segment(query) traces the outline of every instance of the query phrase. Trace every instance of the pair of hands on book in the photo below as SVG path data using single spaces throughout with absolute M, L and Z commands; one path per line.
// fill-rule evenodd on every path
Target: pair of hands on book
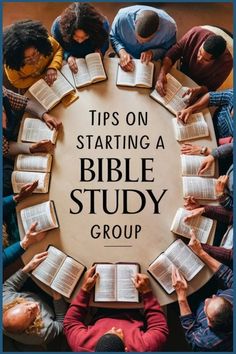
M 82 286 L 82 290 L 86 292 L 91 292 L 91 291 L 95 285 L 97 278 L 98 280 L 99 275 L 96 271 L 96 266 L 92 266 L 85 274 L 84 281 Z M 148 276 L 144 274 L 138 273 L 134 279 L 132 279 L 133 282 L 137 290 L 142 294 L 152 291 L 150 281 Z
M 134 71 L 135 65 L 132 59 L 132 56 L 123 49 L 122 48 L 119 52 L 120 60 L 120 64 L 121 68 L 125 71 L 130 72 Z M 149 51 L 142 52 L 140 56 L 141 63 L 143 63 L 147 64 L 151 61 L 153 57 L 153 53 L 152 50 L 147 50 Z
M 201 164 L 198 171 L 198 175 L 201 175 L 206 171 L 211 168 L 212 165 L 214 161 L 214 157 L 211 154 L 212 149 L 206 147 L 205 158 Z M 201 155 L 202 147 L 202 146 L 195 145 L 190 143 L 186 143 L 181 146 L 181 152 L 182 154 L 191 155 Z

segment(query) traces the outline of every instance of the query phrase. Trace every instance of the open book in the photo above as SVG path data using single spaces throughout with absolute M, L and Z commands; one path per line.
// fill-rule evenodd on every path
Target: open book
M 171 226 L 171 231 L 177 234 L 185 237 L 190 238 L 190 230 L 193 229 L 195 230 L 195 233 L 198 240 L 203 243 L 206 243 L 211 231 L 213 224 L 213 220 L 209 218 L 200 215 L 198 216 L 193 217 L 187 222 L 184 221 L 184 218 L 189 215 L 191 215 L 191 211 L 189 211 L 183 208 L 179 208 L 177 211 Z
M 205 158 L 204 156 L 188 155 L 181 155 L 181 159 L 182 175 L 185 176 L 198 176 L 198 171 L 201 165 L 201 164 Z M 214 176 L 215 172 L 215 163 L 213 160 L 213 163 L 210 168 L 205 171 L 201 176 L 212 177 Z
M 168 109 L 169 111 L 175 115 L 179 111 L 180 111 L 186 107 L 186 101 L 188 100 L 189 96 L 183 97 L 184 93 L 189 89 L 187 87 L 183 87 L 181 83 L 170 74 L 168 73 L 166 76 L 167 80 L 166 89 L 166 94 L 163 98 L 155 89 L 150 95 L 150 97 L 151 97 L 158 102 Z
M 215 187 L 217 179 L 212 178 L 194 177 L 182 177 L 183 185 L 183 190 L 184 198 L 189 197 L 187 196 L 192 196 L 197 199 L 215 200 L 217 199 L 215 189 Z
M 23 226 L 25 233 L 27 233 L 30 228 L 31 224 L 37 222 L 36 231 L 38 232 L 50 230 L 59 227 L 59 225 L 56 213 L 54 202 L 51 200 L 25 208 L 20 211 L 20 215 Z
M 11 178 L 11 180 L 13 188 L 14 193 L 19 193 L 21 189 L 25 184 L 32 183 L 37 180 L 38 184 L 37 188 L 32 192 L 35 193 L 48 193 L 49 187 L 50 177 L 50 173 L 35 172 L 21 171 L 13 171 Z
M 64 253 L 55 247 L 50 245 L 48 249 L 48 255 L 46 259 L 41 263 L 33 270 L 32 275 L 38 279 L 42 282 L 49 286 L 54 290 L 68 298 L 70 297 L 76 285 L 84 272 L 86 267 L 79 262 L 68 256 Z
M 61 72 L 70 83 L 72 85 L 78 88 L 92 84 L 101 81 L 106 80 L 106 75 L 100 53 L 92 53 L 87 55 L 86 55 L 85 59 L 81 58 L 77 58 L 76 61 L 78 68 L 78 72 L 75 74 L 71 71 L 68 64 L 64 65 L 61 69 Z
M 34 97 L 47 111 L 51 109 L 60 102 L 62 98 L 73 91 L 74 91 L 74 87 L 70 84 L 60 72 L 61 71 L 57 71 L 57 78 L 51 86 L 49 86 L 43 78 L 39 80 L 29 88 L 29 91 Z
M 174 291 L 172 284 L 172 267 L 175 266 L 183 275 L 188 282 L 204 267 L 204 263 L 200 259 L 181 239 L 178 239 L 169 246 L 166 251 L 160 254 L 150 265 L 148 269 L 149 274 L 151 274 L 156 281 L 160 283 L 160 284 L 169 295 Z
M 187 122 L 187 124 L 184 124 L 177 119 L 178 118 L 173 118 L 172 120 L 174 127 L 174 129 L 176 140 L 181 141 L 189 140 L 191 139 L 205 137 L 209 136 L 209 131 L 208 126 L 204 118 L 203 114 L 200 111 L 199 113 L 195 113 L 191 115 Z
M 154 65 L 151 61 L 147 64 L 143 63 L 138 59 L 133 59 L 134 65 L 135 63 L 134 71 L 130 72 L 128 72 L 124 71 L 118 64 L 117 81 L 117 85 L 134 87 L 134 86 L 138 87 L 142 87 L 151 88 L 152 86 L 153 81 Z
M 42 140 L 51 140 L 53 144 L 55 144 L 58 132 L 56 129 L 51 130 L 46 124 L 46 123 L 36 118 L 25 118 L 23 124 L 23 126 L 20 139 L 24 142 L 38 142 Z
M 20 171 L 26 171 L 45 172 L 49 172 L 51 171 L 52 159 L 52 155 L 48 154 L 40 153 L 36 154 L 32 154 L 34 155 L 26 154 L 19 154 L 16 159 L 15 162 L 14 169 Z
M 100 263 L 96 265 L 96 272 L 100 274 L 96 282 L 95 288 L 94 301 L 97 302 L 139 302 L 139 294 L 133 283 L 132 279 L 138 273 L 140 268 L 139 264 L 135 263 L 129 263 L 121 264 L 123 263 L 111 264 Z

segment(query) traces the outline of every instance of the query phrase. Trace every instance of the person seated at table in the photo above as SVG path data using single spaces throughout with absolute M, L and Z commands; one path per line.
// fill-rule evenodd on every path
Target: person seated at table
M 64 331 L 69 345 L 73 351 L 141 351 L 157 351 L 161 350 L 166 342 L 168 334 L 168 328 L 164 313 L 163 313 L 159 304 L 152 292 L 151 285 L 148 276 L 142 274 L 138 274 L 134 281 L 135 286 L 141 294 L 144 304 L 144 315 L 137 309 L 128 310 L 106 309 L 99 309 L 87 326 L 85 319 L 89 309 L 89 301 L 92 290 L 99 275 L 95 271 L 95 267 L 92 267 L 86 274 L 82 287 L 76 297 L 72 302 L 66 314 L 64 321 Z
M 204 95 L 200 98 L 192 105 L 189 106 L 181 111 L 177 113 L 177 118 L 184 123 L 188 123 L 187 122 L 191 114 L 202 111 L 204 108 L 213 106 L 219 108 L 214 112 L 213 116 L 213 120 L 214 128 L 217 140 L 221 138 L 233 137 L 233 89 L 229 89 L 224 91 L 214 92 L 209 92 Z
M 3 36 L 3 55 L 5 71 L 8 79 L 13 86 L 20 89 L 27 89 L 41 78 L 45 79 L 50 86 L 57 78 L 57 71 L 62 67 L 62 58 L 63 52 L 61 47 L 55 39 L 49 36 L 47 30 L 39 21 L 29 20 L 21 20 L 23 21 L 18 21 L 4 29 Z
M 204 300 L 196 304 L 197 309 L 193 313 L 187 297 L 187 291 L 188 285 L 182 274 L 175 268 L 173 268 L 172 275 L 172 284 L 176 291 L 180 312 L 180 319 L 182 327 L 185 333 L 185 337 L 187 341 L 191 346 L 194 351 L 233 351 L 233 272 L 229 267 L 214 258 L 204 251 L 200 243 L 196 238 L 194 232 L 191 232 L 191 237 L 189 245 L 196 254 L 214 273 L 214 279 L 218 284 L 218 290 L 215 295 L 213 293 L 205 294 Z M 199 302 L 199 297 L 195 297 Z
M 5 335 L 20 343 L 26 344 L 43 345 L 47 344 L 51 341 L 63 331 L 63 319 L 66 312 L 67 306 L 61 295 L 53 291 L 53 307 L 50 307 L 42 298 L 41 294 L 35 293 L 28 291 L 22 289 L 28 278 L 31 271 L 37 267 L 47 256 L 47 252 L 43 252 L 35 255 L 23 268 L 19 270 L 7 280 L 3 283 L 3 331 Z
M 157 80 L 156 87 L 157 90 L 161 96 L 165 96 L 166 92 L 166 76 L 167 74 L 178 59 L 180 59 L 180 70 L 196 82 L 199 86 L 189 90 L 188 95 L 190 92 L 190 105 L 200 96 L 209 91 L 215 91 L 225 80 L 231 71 L 233 64 L 233 59 L 227 47 L 226 41 L 222 36 L 216 35 L 212 32 L 199 26 L 196 26 L 189 30 L 166 54 L 163 60 L 160 72 Z
M 148 6 L 140 5 L 136 5 L 120 9 L 113 22 L 110 34 L 111 45 L 120 58 L 120 66 L 126 71 L 134 71 L 134 63 L 131 58 L 141 59 L 141 61 L 147 63 L 153 60 L 157 60 L 163 57 L 168 49 L 176 42 L 176 32 L 177 28 L 174 19 L 169 16 L 165 11 Z
M 54 20 L 51 30 L 53 36 L 60 44 L 64 50 L 64 58 L 68 63 L 71 70 L 75 73 L 78 71 L 78 67 L 76 63 L 76 58 L 83 58 L 88 54 L 98 52 L 104 55 L 109 46 L 108 35 L 109 37 L 109 23 L 106 17 L 105 17 L 94 7 L 88 3 L 83 3 L 75 2 L 65 9 L 61 15 Z

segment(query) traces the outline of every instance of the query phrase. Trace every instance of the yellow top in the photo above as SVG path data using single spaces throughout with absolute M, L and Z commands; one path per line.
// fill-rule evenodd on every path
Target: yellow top
M 34 65 L 28 64 L 24 65 L 19 71 L 10 69 L 5 65 L 4 66 L 6 74 L 8 79 L 14 87 L 24 89 L 28 88 L 37 81 L 45 75 L 45 70 L 49 68 L 60 69 L 62 65 L 63 55 L 63 49 L 59 44 L 54 38 L 49 36 L 49 39 L 53 49 L 53 53 L 49 56 L 46 57 L 42 56 L 37 64 L 32 64 Z

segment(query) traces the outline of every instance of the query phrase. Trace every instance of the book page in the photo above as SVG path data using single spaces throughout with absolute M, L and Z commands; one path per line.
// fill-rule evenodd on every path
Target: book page
M 136 60 L 138 61 L 135 61 L 136 70 L 136 74 L 135 85 L 141 87 L 148 87 L 148 88 L 152 87 L 153 78 L 154 68 L 154 64 L 151 62 L 148 63 L 148 65 L 144 63 L 140 63 L 142 62 L 140 60 Z
M 38 204 L 25 208 L 20 211 L 20 214 L 23 226 L 25 233 L 29 230 L 32 223 L 38 222 L 36 229 L 37 232 L 49 230 L 58 227 L 55 216 L 55 213 L 52 206 L 52 201 L 49 201 Z
M 117 85 L 126 86 L 131 86 L 131 87 L 135 86 L 136 70 L 137 70 L 135 65 L 134 71 L 130 72 L 127 72 L 122 69 L 120 65 L 118 65 L 117 80 Z
M 17 157 L 16 161 L 16 165 L 15 165 L 17 170 L 21 171 L 50 172 L 51 168 L 52 159 L 52 155 L 48 154 L 35 154 L 31 155 L 25 154 L 19 154 Z
M 188 246 L 186 246 L 182 240 L 179 239 L 177 240 L 171 244 L 165 252 L 165 254 L 169 259 L 184 276 L 189 282 L 202 268 L 203 268 L 204 264 L 190 249 Z
M 21 138 L 21 141 L 28 142 L 38 142 L 42 140 L 50 140 L 54 143 L 55 143 L 57 135 L 57 131 L 55 129 L 51 130 L 46 124 L 46 123 L 36 118 L 27 118 L 24 120 Z
M 67 257 L 62 265 L 60 269 L 57 273 L 51 285 L 52 289 L 53 289 L 60 293 L 68 298 L 69 298 L 74 288 L 81 276 L 84 270 L 84 266 L 75 260 L 70 257 Z
M 166 257 L 164 253 L 163 253 L 149 266 L 148 270 L 154 277 L 162 286 L 168 294 L 171 294 L 174 290 L 173 286 L 172 285 L 172 269 L 173 263 Z
M 60 70 L 60 71 L 62 74 L 70 84 L 71 85 L 75 88 L 76 86 L 75 87 L 75 82 L 73 74 L 68 64 L 64 64 L 66 65 L 63 65 L 61 69 Z
M 90 77 L 92 82 L 95 82 L 100 81 L 104 79 L 105 81 L 106 77 L 106 74 L 104 70 L 103 63 L 101 57 L 102 56 L 98 53 L 92 53 L 87 55 L 86 55 L 85 59 L 86 61 Z
M 177 211 L 172 224 L 171 227 L 171 231 L 177 234 L 185 237 L 190 238 L 190 230 L 193 229 L 195 230 L 195 233 L 198 240 L 203 243 L 206 243 L 208 238 L 210 234 L 211 229 L 213 225 L 213 220 L 209 218 L 200 215 L 192 218 L 187 222 L 184 221 L 184 218 L 189 215 L 191 215 L 191 211 L 189 211 L 183 208 L 179 208 Z
M 76 87 L 81 87 L 86 85 L 91 84 L 91 80 L 87 65 L 85 59 L 81 58 L 77 58 L 76 61 L 78 68 L 78 72 L 75 74 L 73 74 L 74 76 L 75 83 Z
M 166 76 L 167 80 L 166 91 L 166 95 L 164 96 L 164 100 L 165 104 L 168 104 L 173 98 L 175 96 L 182 86 L 182 84 L 170 74 L 168 73 Z
M 50 246 L 47 251 L 48 251 L 48 255 L 46 259 L 35 268 L 32 273 L 35 277 L 44 283 L 49 286 L 51 286 L 53 279 L 64 261 L 66 257 L 66 255 L 58 249 L 52 246 Z
M 183 123 L 177 120 L 177 118 L 173 118 L 174 130 L 175 130 L 176 138 L 178 141 L 182 141 L 191 139 L 196 138 L 205 137 L 209 135 L 209 130 L 206 122 L 202 113 L 200 112 L 198 113 L 192 114 L 188 120 L 187 124 L 183 124 Z
M 180 155 L 181 159 L 182 175 L 185 176 L 198 176 L 198 172 L 201 165 L 205 158 L 205 156 L 187 155 Z M 205 171 L 204 172 L 201 176 L 212 177 L 214 176 L 215 172 L 215 163 L 213 160 L 213 163 L 210 168 Z
M 99 276 L 96 282 L 95 289 L 95 301 L 99 302 L 100 301 L 104 302 L 111 301 L 116 301 L 116 265 L 112 264 L 97 264 L 96 267 L 96 271 L 99 275 Z
M 184 93 L 189 89 L 185 87 L 181 87 L 172 98 L 169 102 L 167 106 L 175 114 L 185 108 L 186 108 L 187 103 L 186 105 L 187 98 L 183 98 Z
M 37 188 L 32 192 L 35 193 L 48 193 L 50 173 L 31 172 L 23 171 L 13 171 L 11 178 L 12 182 L 13 188 L 14 193 L 19 193 L 21 189 L 25 184 L 32 183 L 37 180 L 38 184 Z
M 52 89 L 55 93 L 59 99 L 60 100 L 69 93 L 73 91 L 75 89 L 72 86 L 64 77 L 60 72 L 61 71 L 57 71 L 57 79 L 56 79 L 51 87 Z
M 182 177 L 183 185 L 183 190 L 184 198 L 191 196 L 195 197 L 197 199 L 215 200 L 217 199 L 216 195 L 215 190 L 216 179 L 212 178 L 198 177 Z
M 117 277 L 116 276 L 117 282 L 117 301 L 130 302 L 139 302 L 139 294 L 133 283 L 132 278 L 134 278 L 138 272 L 138 265 L 136 264 L 117 264 L 117 273 L 116 271 Z
M 39 80 L 29 88 L 29 92 L 35 97 L 46 110 L 48 110 L 52 107 L 59 101 L 59 97 L 58 97 L 56 92 L 42 79 Z

